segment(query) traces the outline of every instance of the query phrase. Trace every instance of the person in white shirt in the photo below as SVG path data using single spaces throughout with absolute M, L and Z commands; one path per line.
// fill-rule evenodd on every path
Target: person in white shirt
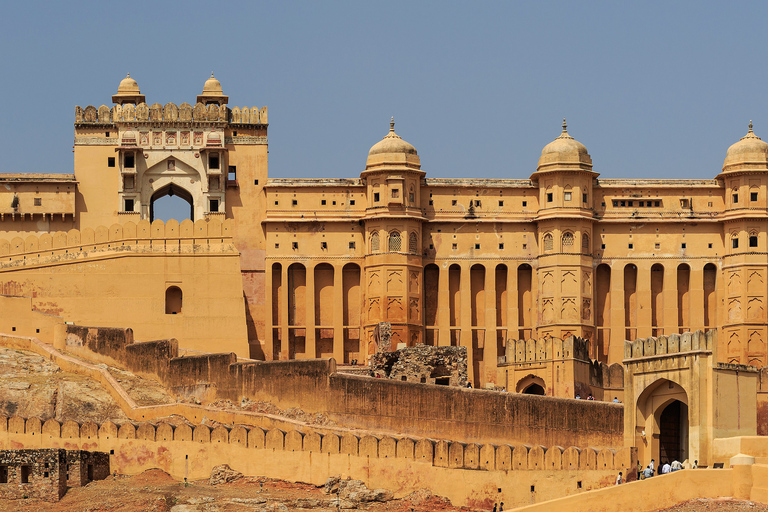
M 655 466 L 655 459 L 651 459 L 651 461 L 649 465 L 647 466 L 650 468 L 651 472 L 654 472 Z
M 678 460 L 674 460 L 671 465 L 671 471 L 674 472 L 679 470 L 682 469 L 682 465 Z
M 619 472 L 616 481 L 616 485 L 618 485 L 622 484 L 622 472 Z
M 661 470 L 661 474 L 667 474 L 671 472 L 671 467 L 669 463 L 667 462 L 666 462 L 662 465 Z

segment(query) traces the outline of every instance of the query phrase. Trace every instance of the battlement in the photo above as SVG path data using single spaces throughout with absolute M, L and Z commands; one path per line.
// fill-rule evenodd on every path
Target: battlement
M 347 433 L 333 433 L 305 427 L 300 430 L 269 429 L 239 425 L 233 427 L 221 425 L 212 428 L 202 424 L 194 426 L 186 424 L 175 426 L 164 422 L 152 423 L 148 422 L 116 424 L 110 421 L 99 425 L 93 422 L 78 423 L 74 421 L 59 422 L 54 419 L 11 417 L 0 416 L 0 437 L 20 435 L 33 436 L 46 445 L 58 445 L 59 440 L 68 440 L 76 444 L 86 442 L 99 448 L 101 442 L 115 440 L 137 440 L 155 443 L 183 442 L 187 443 L 235 445 L 243 449 L 259 449 L 346 455 L 371 459 L 402 458 L 430 464 L 437 467 L 491 471 L 542 470 L 625 470 L 636 465 L 633 455 L 636 449 L 627 447 L 620 450 L 553 446 L 464 443 L 440 439 Z
M 91 104 L 84 108 L 75 106 L 75 125 L 112 125 L 122 123 L 153 123 L 157 122 L 170 123 L 226 123 L 240 125 L 257 125 L 266 126 L 268 122 L 268 107 L 235 107 L 231 109 L 225 105 L 221 105 L 197 103 L 193 106 L 186 102 L 179 105 L 172 103 L 163 104 L 155 103 L 150 106 L 145 103 L 116 105 L 110 107 L 103 105 L 97 108 Z
M 75 229 L 65 232 L 44 233 L 39 235 L 30 235 L 24 239 L 17 237 L 10 240 L 0 239 L 0 269 L 29 264 L 33 261 L 39 263 L 45 263 L 46 259 L 76 258 L 85 253 L 108 250 L 112 251 L 165 252 L 192 253 L 209 251 L 238 253 L 231 244 L 234 225 L 232 219 L 222 219 L 215 217 L 208 217 L 194 222 L 188 219 L 180 223 L 173 219 L 165 223 L 159 219 L 151 223 L 147 220 L 141 220 L 137 223 L 129 221 L 124 224 L 114 224 L 110 227 L 100 226 L 95 229 L 87 228 L 80 230 Z
M 700 330 L 678 334 L 665 335 L 629 341 L 625 341 L 624 351 L 625 355 L 624 364 L 647 358 L 655 358 L 676 357 L 682 353 L 703 352 L 713 353 L 716 349 L 717 343 L 717 331 L 713 329 L 705 333 Z
M 570 336 L 564 340 L 552 337 L 538 340 L 531 339 L 527 340 L 508 340 L 505 355 L 499 358 L 499 364 L 508 364 L 531 363 L 549 361 L 556 359 L 574 359 L 590 363 L 588 348 L 590 342 L 582 337 Z

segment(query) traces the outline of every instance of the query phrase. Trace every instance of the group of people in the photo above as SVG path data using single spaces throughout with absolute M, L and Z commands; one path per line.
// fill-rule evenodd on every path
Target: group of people
M 587 400 L 595 400 L 594 396 L 590 393 L 589 393 L 586 399 Z M 576 393 L 575 398 L 575 399 L 579 400 L 582 399 L 580 393 Z M 621 403 L 618 398 L 619 397 L 614 397 L 613 401 L 611 402 L 616 403 Z
M 504 504 L 505 503 L 501 502 L 499 507 L 498 508 L 496 503 L 494 503 L 493 512 L 503 512 L 504 508 Z
M 647 467 L 643 468 L 641 463 L 638 462 L 638 479 L 645 479 L 654 476 L 654 473 L 661 475 L 666 474 L 684 469 L 684 465 L 676 459 L 670 463 L 666 461 L 657 468 L 655 465 L 655 459 L 651 459 L 651 460 Z M 691 466 L 692 469 L 696 469 L 698 465 L 698 460 L 695 460 Z

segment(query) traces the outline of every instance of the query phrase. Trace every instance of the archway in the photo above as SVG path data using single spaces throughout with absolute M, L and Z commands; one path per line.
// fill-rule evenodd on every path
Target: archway
M 688 408 L 684 403 L 679 400 L 675 400 L 670 403 L 660 412 L 658 421 L 659 427 L 659 463 L 666 462 L 671 462 L 675 460 L 683 461 L 687 458 L 688 432 Z
M 689 424 L 688 392 L 679 384 L 669 379 L 661 378 L 648 385 L 639 395 L 636 402 L 635 433 L 635 444 L 638 448 L 638 457 L 645 466 L 652 458 L 659 462 L 666 461 L 671 462 L 676 459 L 682 462 L 691 455 L 689 448 Z
M 155 218 L 160 218 L 165 221 L 171 218 L 181 221 L 188 218 L 194 221 L 194 203 L 192 195 L 186 190 L 178 185 L 170 183 L 152 194 L 150 201 L 150 222 L 154 222 Z M 184 214 L 185 208 L 184 201 L 189 205 L 189 217 Z M 170 200 L 164 200 L 167 196 Z M 156 202 L 158 203 L 156 212 Z
M 543 387 L 541 385 L 534 383 L 532 383 L 522 391 L 523 394 L 540 395 L 545 395 L 545 391 Z

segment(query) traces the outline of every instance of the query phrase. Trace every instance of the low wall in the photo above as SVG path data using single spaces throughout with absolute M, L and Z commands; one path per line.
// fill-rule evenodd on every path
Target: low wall
M 490 508 L 495 501 L 504 501 L 508 507 L 557 497 L 610 485 L 618 471 L 628 472 L 637 465 L 635 448 L 626 448 L 619 451 L 553 447 L 546 450 L 540 446 L 481 445 L 405 437 L 340 435 L 324 433 L 310 428 L 303 431 L 238 427 L 232 428 L 182 425 L 177 427 L 164 423 L 116 424 L 109 422 L 103 424 L 67 422 L 61 424 L 52 419 L 44 422 L 37 418 L 0 417 L 0 449 L 42 448 L 48 447 L 112 452 L 110 468 L 121 474 L 136 474 L 151 468 L 160 468 L 178 479 L 206 479 L 214 466 L 225 463 L 244 474 L 321 484 L 330 476 L 338 475 L 363 480 L 370 488 L 391 488 L 399 498 L 421 488 L 429 488 L 433 493 L 449 497 L 454 504 Z
M 725 497 L 766 502 L 767 497 L 768 467 L 759 465 L 741 466 L 734 469 L 708 469 L 684 470 L 631 483 L 598 490 L 515 509 L 516 512 L 610 512 L 618 510 L 625 512 L 650 512 L 671 507 L 682 502 L 699 498 L 716 498 Z

